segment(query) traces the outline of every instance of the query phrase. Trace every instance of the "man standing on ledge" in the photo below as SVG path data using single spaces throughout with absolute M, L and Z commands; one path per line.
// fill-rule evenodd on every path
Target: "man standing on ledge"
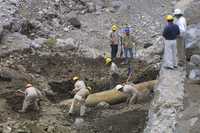
M 135 49 L 135 41 L 134 43 L 135 39 L 134 40 L 133 36 L 130 35 L 130 31 L 129 27 L 126 27 L 125 30 L 125 36 L 124 36 L 122 41 L 124 49 L 124 53 L 125 59 L 124 64 L 128 64 L 129 60 L 128 62 L 128 52 L 129 54 L 131 59 L 133 59 L 134 58 L 136 53 L 134 52 L 136 52 Z
M 166 18 L 167 24 L 164 29 L 163 34 L 164 39 L 165 37 L 165 41 L 164 56 L 164 67 L 167 69 L 172 69 L 177 68 L 177 64 L 176 57 L 177 53 L 176 42 L 177 37 L 180 35 L 180 31 L 178 26 L 177 25 L 173 23 L 174 20 L 173 16 L 169 15 L 167 15 Z
M 110 35 L 111 43 L 111 56 L 112 60 L 116 58 L 118 50 L 119 39 L 119 35 L 117 31 L 117 26 L 115 25 L 112 26 L 112 31 Z
M 187 24 L 186 20 L 183 16 L 183 12 L 179 9 L 175 9 L 174 14 L 174 16 L 178 19 L 175 22 L 178 26 L 180 30 L 180 36 L 178 36 L 177 41 L 177 46 L 178 56 L 177 54 L 178 58 L 178 64 L 179 66 L 183 66 L 185 63 L 185 59 L 186 61 L 185 56 L 186 58 L 185 51 L 185 33 L 187 28 Z

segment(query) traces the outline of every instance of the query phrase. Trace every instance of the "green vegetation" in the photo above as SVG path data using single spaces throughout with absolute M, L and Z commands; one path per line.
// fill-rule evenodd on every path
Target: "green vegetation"
M 53 47 L 57 42 L 56 38 L 51 37 L 47 39 L 45 43 L 45 45 L 49 47 Z

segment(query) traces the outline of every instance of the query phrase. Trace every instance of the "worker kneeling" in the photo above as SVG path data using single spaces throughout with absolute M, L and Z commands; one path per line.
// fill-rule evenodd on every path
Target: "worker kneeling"
M 24 92 L 23 91 L 19 91 L 24 94 L 25 98 L 23 102 L 23 106 L 21 110 L 18 111 L 21 112 L 26 112 L 27 108 L 31 105 L 34 105 L 35 109 L 38 110 L 39 110 L 38 101 L 39 99 L 42 95 L 40 91 L 36 88 L 31 85 L 33 84 L 28 84 L 27 83 L 26 88 Z
M 84 82 L 85 81 L 80 80 L 79 77 L 74 77 L 73 79 L 75 82 L 73 91 L 72 91 L 75 95 L 72 102 L 69 112 L 69 116 L 70 114 L 71 116 L 74 110 L 74 107 L 77 101 L 78 102 L 81 104 L 80 111 L 80 116 L 84 116 L 86 108 L 86 102 L 85 102 L 89 94 L 89 90 L 86 86 Z
M 139 94 L 138 90 L 134 87 L 134 84 L 130 84 L 122 85 L 120 84 L 118 85 L 114 88 L 118 91 L 125 93 L 127 96 L 127 104 L 129 104 L 129 105 L 134 102 L 135 103 L 136 103 L 138 94 Z

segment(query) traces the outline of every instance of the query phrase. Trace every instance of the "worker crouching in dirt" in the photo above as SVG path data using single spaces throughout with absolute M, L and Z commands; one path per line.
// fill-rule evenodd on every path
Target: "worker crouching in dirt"
M 134 88 L 134 84 L 130 84 L 122 85 L 120 84 L 118 85 L 114 88 L 118 91 L 122 92 L 126 94 L 128 98 L 127 99 L 127 104 L 129 104 L 129 105 L 133 103 L 136 103 L 137 101 L 137 97 L 139 93 L 135 87 Z
M 42 95 L 40 91 L 36 88 L 31 85 L 33 84 L 28 84 L 27 83 L 26 88 L 24 92 L 20 91 L 20 92 L 24 94 L 25 98 L 23 102 L 23 106 L 21 110 L 18 111 L 22 113 L 25 112 L 26 112 L 27 108 L 31 105 L 34 105 L 35 109 L 38 110 L 39 110 L 38 101 L 39 99 Z
M 110 88 L 114 88 L 119 82 L 120 78 L 120 73 L 119 69 L 115 63 L 113 62 L 111 58 L 106 58 L 105 63 L 106 65 L 110 65 Z
M 80 80 L 79 77 L 74 77 L 73 79 L 75 82 L 73 91 L 72 91 L 75 95 L 72 102 L 69 112 L 69 116 L 70 114 L 71 116 L 74 110 L 75 103 L 78 102 L 81 104 L 80 111 L 80 116 L 84 116 L 86 109 L 86 102 L 85 102 L 89 94 L 89 90 L 86 86 L 84 82 L 85 81 Z

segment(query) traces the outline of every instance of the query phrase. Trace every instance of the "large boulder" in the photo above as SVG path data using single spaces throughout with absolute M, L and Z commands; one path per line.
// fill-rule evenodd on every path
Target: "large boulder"
M 194 69 L 190 71 L 189 78 L 192 80 L 200 80 L 200 69 Z
M 197 66 L 200 66 L 200 55 L 192 55 L 190 61 L 192 63 Z
M 102 101 L 103 102 L 98 103 L 96 107 L 100 109 L 106 109 L 110 107 L 110 104 L 106 102 Z
M 81 23 L 77 18 L 73 17 L 74 18 L 71 18 L 67 21 L 74 27 L 80 29 L 81 27 Z

